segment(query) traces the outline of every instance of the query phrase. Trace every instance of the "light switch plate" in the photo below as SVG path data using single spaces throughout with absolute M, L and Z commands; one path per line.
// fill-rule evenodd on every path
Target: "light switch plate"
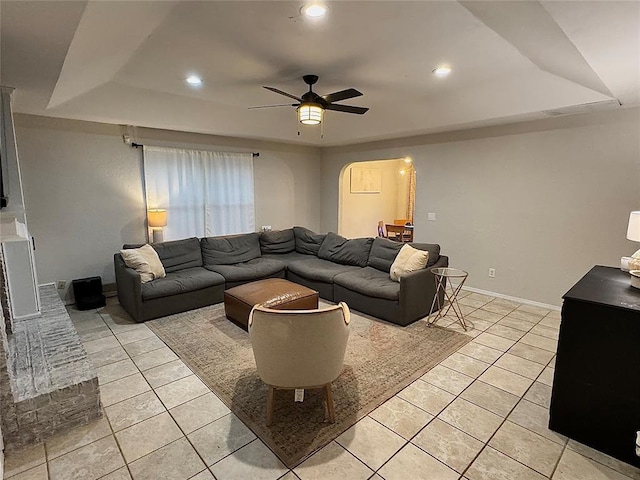
M 436 221 L 436 213 L 428 213 L 428 221 Z

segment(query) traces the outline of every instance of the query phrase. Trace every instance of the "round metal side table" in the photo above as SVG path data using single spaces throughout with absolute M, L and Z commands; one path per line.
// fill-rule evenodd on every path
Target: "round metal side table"
M 438 320 L 446 315 L 452 309 L 465 332 L 467 328 L 462 311 L 457 300 L 457 296 L 468 276 L 468 272 L 455 268 L 445 267 L 443 268 L 432 268 L 431 271 L 434 276 L 436 284 L 436 292 L 432 303 L 431 310 L 432 312 L 437 303 L 438 311 L 435 318 L 427 320 L 429 325 L 435 324 Z M 443 301 L 440 300 L 440 292 L 443 292 Z M 451 280 L 456 280 L 457 284 L 454 286 Z M 444 301 L 448 301 L 448 305 Z M 443 313 L 444 306 L 446 308 Z

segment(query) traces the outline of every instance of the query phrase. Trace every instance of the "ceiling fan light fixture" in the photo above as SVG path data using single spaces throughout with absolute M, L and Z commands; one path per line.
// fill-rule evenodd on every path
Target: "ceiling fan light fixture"
M 196 75 L 189 75 L 185 80 L 189 85 L 194 86 L 200 86 L 202 83 L 202 78 Z
M 318 2 L 310 2 L 302 7 L 301 12 L 306 16 L 310 18 L 318 18 L 323 17 L 326 13 L 328 9 L 324 3 Z
M 446 65 L 441 65 L 434 69 L 432 72 L 436 77 L 445 77 L 449 75 L 451 73 L 452 69 L 450 66 Z
M 319 104 L 311 102 L 303 102 L 297 109 L 299 122 L 306 125 L 317 125 L 321 123 L 323 118 L 323 114 L 324 110 Z

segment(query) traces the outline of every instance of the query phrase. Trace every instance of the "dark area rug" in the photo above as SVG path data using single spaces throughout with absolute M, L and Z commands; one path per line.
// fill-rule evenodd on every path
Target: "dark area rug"
M 277 391 L 273 424 L 267 428 L 265 421 L 267 387 L 257 376 L 253 355 L 247 332 L 226 319 L 223 305 L 219 304 L 146 322 L 149 328 L 157 334 L 290 469 L 331 441 L 359 420 L 469 341 L 470 337 L 438 327 L 428 327 L 422 320 L 407 327 L 401 327 L 353 312 L 343 374 L 333 384 L 337 422 L 331 425 L 326 418 L 322 391 L 305 391 L 304 403 L 293 402 L 293 391 Z

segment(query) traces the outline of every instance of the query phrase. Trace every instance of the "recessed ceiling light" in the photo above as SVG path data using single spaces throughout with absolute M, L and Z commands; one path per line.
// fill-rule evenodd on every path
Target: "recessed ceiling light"
M 202 79 L 196 75 L 190 75 L 190 76 L 186 78 L 186 82 L 190 85 L 194 86 L 198 86 L 202 84 Z
M 444 77 L 448 75 L 449 75 L 452 70 L 449 66 L 444 65 L 436 68 L 432 71 L 433 74 L 438 77 Z
M 326 13 L 328 9 L 326 5 L 322 3 L 317 2 L 309 3 L 302 7 L 302 13 L 306 16 L 312 18 L 318 18 L 323 17 Z

